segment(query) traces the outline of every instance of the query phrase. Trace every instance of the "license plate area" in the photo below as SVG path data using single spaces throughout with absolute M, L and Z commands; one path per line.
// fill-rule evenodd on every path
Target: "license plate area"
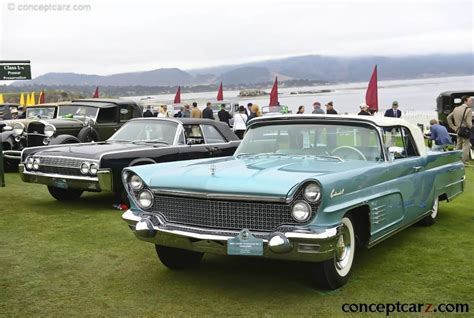
M 227 244 L 227 254 L 230 255 L 255 256 L 263 256 L 263 239 L 256 238 L 251 234 L 249 230 L 243 229 L 236 237 L 228 239 Z
M 57 178 L 53 178 L 52 182 L 53 186 L 59 188 L 64 189 L 68 189 L 68 184 L 66 179 Z

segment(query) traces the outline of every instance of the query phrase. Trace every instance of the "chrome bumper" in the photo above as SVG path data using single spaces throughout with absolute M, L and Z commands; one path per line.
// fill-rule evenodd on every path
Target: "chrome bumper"
M 25 182 L 43 184 L 49 186 L 57 186 L 58 181 L 67 185 L 67 188 L 96 192 L 105 191 L 112 191 L 112 174 L 111 170 L 99 170 L 98 177 L 87 177 L 52 174 L 47 174 L 39 172 L 31 172 L 26 170 L 23 164 L 19 164 L 19 171 L 21 179 Z
M 156 215 L 144 215 L 138 216 L 128 209 L 121 217 L 127 223 L 138 239 L 151 243 L 200 252 L 227 255 L 227 241 L 238 235 L 240 231 L 221 230 L 214 230 L 167 223 L 164 219 Z M 263 239 L 263 257 L 279 259 L 315 262 L 324 261 L 333 257 L 336 244 L 341 233 L 341 225 L 336 227 L 310 231 L 295 228 L 286 232 L 260 233 L 252 232 L 253 236 Z
M 21 159 L 21 151 L 19 150 L 6 150 L 2 152 L 4 153 L 3 154 L 4 158 L 11 160 L 16 160 L 20 161 Z

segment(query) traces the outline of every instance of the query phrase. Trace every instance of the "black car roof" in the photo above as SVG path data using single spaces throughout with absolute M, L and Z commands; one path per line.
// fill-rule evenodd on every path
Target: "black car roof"
M 458 95 L 459 94 L 466 95 L 470 95 L 468 96 L 474 95 L 474 91 L 470 90 L 458 90 L 454 91 L 447 91 L 440 93 L 440 96 L 450 96 L 454 94 Z
M 113 107 L 119 105 L 127 105 L 131 104 L 136 105 L 134 101 L 122 99 L 104 98 L 94 98 L 90 99 L 77 99 L 73 100 L 69 103 L 63 105 L 78 104 L 101 108 L 106 108 Z

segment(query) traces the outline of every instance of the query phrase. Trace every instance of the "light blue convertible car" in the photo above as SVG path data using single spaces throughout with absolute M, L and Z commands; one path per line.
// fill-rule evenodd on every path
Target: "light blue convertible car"
M 123 181 L 130 197 L 131 208 L 121 216 L 139 239 L 155 244 L 158 256 L 164 265 L 172 269 L 182 269 L 199 265 L 204 253 L 261 257 L 312 262 L 310 275 L 321 288 L 334 289 L 346 283 L 350 276 L 357 248 L 371 247 L 397 232 L 418 222 L 427 225 L 433 224 L 438 213 L 439 201 L 449 201 L 463 192 L 465 176 L 460 152 L 429 152 L 425 146 L 421 130 L 401 119 L 366 116 L 280 115 L 269 117 L 261 117 L 251 121 L 244 139 L 234 155 L 230 157 L 175 162 L 134 167 L 123 170 Z

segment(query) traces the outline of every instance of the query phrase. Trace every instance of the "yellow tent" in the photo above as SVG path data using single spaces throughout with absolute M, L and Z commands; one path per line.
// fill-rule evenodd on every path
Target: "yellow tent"
M 3 94 L 0 94 L 0 104 L 4 104 L 4 101 Z
M 36 105 L 35 94 L 33 91 L 31 94 L 31 105 Z
M 26 105 L 25 102 L 24 94 L 22 93 L 21 92 L 20 99 L 20 103 L 18 103 L 22 106 L 25 106 Z
M 26 106 L 30 106 L 31 104 L 31 94 L 29 93 L 27 93 L 26 102 Z

